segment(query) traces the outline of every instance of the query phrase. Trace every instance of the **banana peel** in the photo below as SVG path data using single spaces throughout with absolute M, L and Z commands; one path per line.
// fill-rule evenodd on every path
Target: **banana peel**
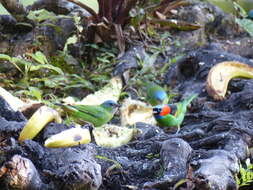
M 26 118 L 30 118 L 31 115 L 40 107 L 44 105 L 42 102 L 32 100 L 28 99 L 24 100 L 24 101 L 20 99 L 19 98 L 14 96 L 9 92 L 3 88 L 1 86 L 0 89 L 0 95 L 10 106 L 14 111 L 20 111 Z
M 91 140 L 90 131 L 87 129 L 85 129 L 78 127 L 69 129 L 66 130 L 61 132 L 50 137 L 45 141 L 44 146 L 48 148 L 58 148 L 74 146 L 81 144 L 86 144 L 90 142 Z
M 156 121 L 154 117 L 153 116 L 153 112 L 152 107 L 147 105 L 146 103 L 129 98 L 124 101 L 121 108 L 120 107 L 121 117 L 121 124 L 122 126 L 133 125 L 138 122 L 141 122 L 146 123 L 152 125 L 156 125 Z
M 106 124 L 102 126 L 104 127 L 96 128 L 92 131 L 92 132 L 96 142 L 96 144 L 103 147 L 114 148 L 124 145 L 131 141 L 132 139 L 135 135 L 137 131 L 137 129 L 132 128 L 122 127 L 114 125 L 108 124 Z
M 228 62 L 223 62 L 219 63 L 216 65 L 210 70 L 207 78 L 206 87 L 208 94 L 216 100 L 221 100 L 225 99 L 225 95 L 227 90 L 228 84 L 231 79 L 239 77 L 252 78 L 253 78 L 253 67 L 243 63 L 235 61 L 226 61 Z
M 48 123 L 54 120 L 56 121 L 54 122 L 61 123 L 62 121 L 62 120 L 59 113 L 55 110 L 51 108 L 46 106 L 42 106 L 34 113 L 22 130 L 19 137 L 19 141 L 23 141 L 29 139 L 33 139 L 46 125 Z
M 6 99 L 5 100 L 10 106 L 14 111 L 17 111 L 24 106 L 25 106 L 25 102 L 24 102 L 18 98 L 14 96 L 3 88 L 1 86 L 0 89 L 0 96 L 4 98 L 2 99 Z

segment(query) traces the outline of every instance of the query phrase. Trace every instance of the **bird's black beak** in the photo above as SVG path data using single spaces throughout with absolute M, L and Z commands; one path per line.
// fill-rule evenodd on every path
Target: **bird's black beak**
M 54 103 L 54 105 L 59 106 L 63 106 L 63 104 L 58 103 Z
M 155 107 L 153 107 L 153 114 L 156 115 L 160 113 L 160 109 Z

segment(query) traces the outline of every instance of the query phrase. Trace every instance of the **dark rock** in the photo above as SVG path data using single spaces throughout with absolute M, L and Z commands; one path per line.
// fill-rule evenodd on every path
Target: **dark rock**
M 239 167 L 237 157 L 229 152 L 222 150 L 212 150 L 206 151 L 202 150 L 204 151 L 195 152 L 195 156 L 194 154 L 191 164 L 192 168 L 193 166 L 194 175 L 192 176 L 195 183 L 197 189 L 209 189 L 222 190 L 227 189 L 232 190 L 236 190 L 237 188 L 236 182 L 234 180 L 234 176 L 233 174 L 239 171 Z
M 8 103 L 0 96 L 0 117 L 3 117 L 5 120 L 10 121 L 15 121 L 19 122 L 24 121 L 26 120 L 22 113 L 21 112 L 12 110 L 12 109 Z
M 163 172 L 162 176 L 159 180 L 158 182 L 144 184 L 144 188 L 149 188 L 164 189 L 164 190 L 168 189 L 168 186 L 173 187 L 173 185 L 181 179 L 187 178 L 186 177 L 188 168 L 187 164 L 189 160 L 192 150 L 192 149 L 188 143 L 181 139 L 177 138 L 171 138 L 170 140 L 164 141 L 161 150 L 161 158 L 163 166 Z
M 114 70 L 113 75 L 123 75 L 124 72 L 130 69 L 137 68 L 139 67 L 138 63 L 138 59 L 144 59 L 144 57 L 148 55 L 146 53 L 144 47 L 140 46 L 135 46 L 131 48 L 123 55 L 123 56 L 118 59 L 118 63 Z
M 41 181 L 40 176 L 38 172 L 31 161 L 29 159 L 22 157 L 19 155 L 14 155 L 11 159 L 11 160 L 5 163 L 1 168 L 1 172 L 0 176 L 4 178 L 4 186 L 1 186 L 1 188 L 6 189 L 14 190 L 14 189 L 35 190 L 41 190 L 45 187 Z
M 98 189 L 102 182 L 101 169 L 100 165 L 95 162 L 94 157 L 95 150 L 91 146 L 87 145 L 86 146 L 71 148 L 48 149 L 44 158 L 42 162 L 43 168 L 43 172 L 55 183 L 55 188 L 60 189 L 75 189 L 79 190 L 84 189 Z
M 146 140 L 155 136 L 159 134 L 160 134 L 164 133 L 162 129 L 158 127 L 153 126 L 148 124 L 138 122 L 136 125 L 136 129 L 137 127 L 140 131 L 140 132 L 136 137 L 137 139 L 141 141 L 142 140 Z

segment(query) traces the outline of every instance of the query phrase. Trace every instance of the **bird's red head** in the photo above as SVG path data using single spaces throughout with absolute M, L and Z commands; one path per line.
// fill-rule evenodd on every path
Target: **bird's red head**
M 164 116 L 171 113 L 171 109 L 170 106 L 166 105 L 164 105 L 160 113 L 160 116 Z

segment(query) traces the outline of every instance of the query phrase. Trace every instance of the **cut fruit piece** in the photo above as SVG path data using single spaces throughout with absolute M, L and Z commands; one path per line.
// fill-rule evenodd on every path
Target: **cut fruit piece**
M 128 98 L 124 101 L 120 110 L 121 114 L 121 125 L 123 126 L 132 125 L 138 122 L 141 122 L 146 123 L 152 125 L 156 125 L 156 121 L 154 117 L 153 116 L 153 111 L 152 107 L 147 105 L 146 103 Z
M 208 94 L 216 100 L 222 100 L 225 98 L 225 94 L 226 94 L 229 81 L 233 78 L 240 77 L 249 78 L 253 78 L 253 67 L 243 63 L 234 61 L 226 61 L 228 62 L 223 62 L 219 63 L 213 67 L 212 68 L 209 72 L 207 79 L 206 89 L 207 89 Z
M 74 128 L 68 129 L 52 136 L 46 140 L 44 146 L 50 148 L 57 148 L 75 146 L 81 144 L 86 144 L 90 142 L 91 140 L 90 132 L 88 129 L 84 129 L 79 127 Z
M 104 126 L 99 128 L 95 128 L 93 131 L 93 135 L 98 146 L 113 148 L 121 146 L 130 142 L 134 135 L 137 131 L 137 129 L 124 127 L 117 126 L 115 125 L 105 124 Z
M 62 120 L 59 113 L 55 110 L 51 108 L 46 106 L 42 106 L 34 113 L 22 130 L 19 137 L 19 141 L 23 141 L 29 139 L 33 139 L 46 125 L 48 123 L 54 120 L 58 123 L 61 123 Z

